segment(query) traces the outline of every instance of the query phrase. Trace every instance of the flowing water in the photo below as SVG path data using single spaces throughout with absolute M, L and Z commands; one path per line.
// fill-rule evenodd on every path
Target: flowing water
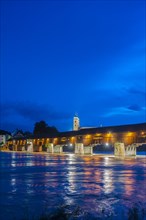
M 20 153 L 8 153 L 0 152 L 0 220 L 39 219 L 112 219 L 116 220 L 133 219 L 146 219 L 146 156 L 141 156 L 129 158 L 116 158 L 112 155 L 103 155 L 81 156 L 70 154 L 59 155 Z

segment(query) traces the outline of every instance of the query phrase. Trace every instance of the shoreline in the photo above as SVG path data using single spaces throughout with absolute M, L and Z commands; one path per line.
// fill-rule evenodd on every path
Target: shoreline
M 96 154 L 97 153 L 91 154 L 78 154 L 66 152 L 60 153 L 56 153 L 40 152 L 36 152 L 20 151 L 15 151 L 1 150 L 0 153 L 2 152 L 5 153 L 15 153 L 30 154 L 39 155 L 54 156 L 59 156 L 70 155 L 83 157 L 90 156 L 90 157 L 95 156 L 102 157 L 123 158 L 121 159 L 130 158 L 137 158 L 139 157 L 146 158 L 146 155 L 143 155 L 129 156 L 120 157 L 122 156 L 116 156 L 113 154 L 98 153 Z

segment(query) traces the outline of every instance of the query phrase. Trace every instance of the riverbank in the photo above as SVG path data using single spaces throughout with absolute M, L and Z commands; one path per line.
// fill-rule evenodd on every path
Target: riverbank
M 0 151 L 0 152 L 11 153 L 29 154 L 40 155 L 53 156 L 58 155 L 62 156 L 67 155 L 74 155 L 82 157 L 91 156 L 91 157 L 93 156 L 104 157 L 108 157 L 123 158 L 146 158 L 146 152 L 137 152 L 139 153 L 135 156 L 128 156 L 122 157 L 118 156 L 120 157 L 113 155 L 115 154 L 111 154 L 114 152 L 110 152 L 106 153 L 108 152 L 104 153 L 106 152 L 100 153 L 102 152 L 98 153 L 93 153 L 92 155 L 90 154 L 77 154 L 69 152 L 57 153 L 40 152 L 36 152 L 20 151 L 13 151 L 4 150 Z M 140 153 L 142 154 L 139 154 Z

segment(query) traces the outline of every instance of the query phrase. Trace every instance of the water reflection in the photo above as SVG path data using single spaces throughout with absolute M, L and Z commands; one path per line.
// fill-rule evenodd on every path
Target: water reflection
M 129 196 L 127 197 L 131 196 L 134 190 L 134 187 L 139 187 L 135 185 L 135 179 L 133 178 L 134 176 L 134 170 L 129 170 L 127 174 L 125 176 L 125 183 L 126 181 L 125 188 L 125 192 L 126 196 Z
M 114 190 L 113 179 L 112 177 L 113 173 L 111 169 L 109 170 L 105 169 L 103 175 L 104 190 L 105 193 L 110 193 Z
M 110 158 L 106 157 L 105 156 L 104 161 L 105 166 L 107 166 L 109 163 L 109 159 Z
M 111 156 L 101 157 L 96 155 L 92 156 L 77 156 L 72 154 L 64 155 L 49 155 L 17 153 L 0 153 L 0 205 L 0 219 L 24 219 L 24 214 L 27 210 L 32 218 L 36 215 L 39 216 L 45 209 L 48 213 L 57 208 L 63 205 L 68 207 L 66 212 L 75 210 L 77 206 L 81 211 L 83 220 L 85 216 L 90 215 L 89 220 L 96 216 L 102 219 L 111 216 L 115 219 L 120 219 L 120 215 L 119 206 L 123 210 L 128 210 L 129 206 L 131 208 L 138 203 L 145 211 L 146 207 L 146 197 L 145 193 L 146 177 L 146 163 L 145 158 L 127 158 L 125 159 L 115 158 Z M 124 219 L 128 219 L 127 214 L 124 214 Z M 127 211 L 123 211 L 124 213 L 128 213 Z

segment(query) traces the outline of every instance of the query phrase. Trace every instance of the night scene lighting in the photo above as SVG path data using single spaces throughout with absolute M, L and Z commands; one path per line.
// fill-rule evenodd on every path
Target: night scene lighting
M 104 126 L 141 123 L 146 121 L 145 113 L 146 109 L 145 96 L 146 95 L 145 88 L 146 83 L 145 68 L 145 0 L 133 1 L 61 1 L 7 1 L 1 0 L 1 121 L 0 128 L 13 132 L 16 128 L 32 132 L 35 122 L 42 120 L 46 121 L 51 126 L 55 126 L 60 131 L 72 130 L 72 119 L 77 111 L 80 120 L 81 127 L 93 127 Z
M 146 220 L 146 105 L 146 75 L 145 62 L 146 58 L 145 13 L 145 0 L 86 0 L 65 1 L 61 0 L 1 0 L 1 40 L 0 99 L 0 220 L 42 220 L 74 220 L 91 220 L 95 219 L 102 220 Z

